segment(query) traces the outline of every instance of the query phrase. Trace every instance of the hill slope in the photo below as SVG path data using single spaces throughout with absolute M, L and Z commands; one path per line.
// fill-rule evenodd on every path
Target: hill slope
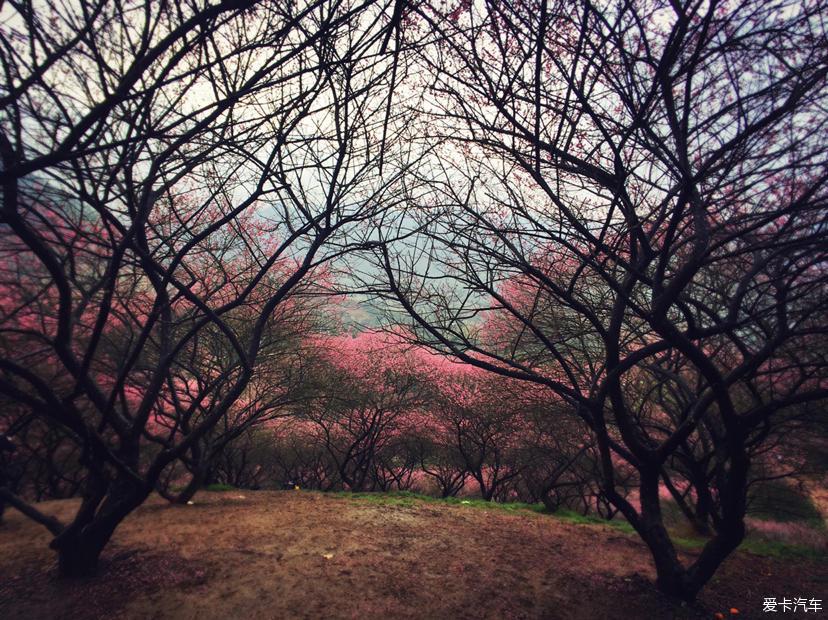
M 69 583 L 55 578 L 54 560 L 45 530 L 11 510 L 0 530 L 0 618 L 292 618 L 610 618 L 711 618 L 714 611 L 740 608 L 742 617 L 762 617 L 763 597 L 825 597 L 824 567 L 815 561 L 768 558 L 740 552 L 730 559 L 704 592 L 698 606 L 685 608 L 661 597 L 652 586 L 653 573 L 647 551 L 635 537 L 610 527 L 569 523 L 545 514 L 414 500 L 369 500 L 309 492 L 232 491 L 197 495 L 193 506 L 171 506 L 154 497 L 121 525 L 106 553 L 101 577 Z M 43 503 L 41 509 L 66 517 L 77 504 L 73 500 Z

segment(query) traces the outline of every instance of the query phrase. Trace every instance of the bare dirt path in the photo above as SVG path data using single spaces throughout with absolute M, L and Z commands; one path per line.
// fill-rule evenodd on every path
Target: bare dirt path
M 633 537 L 608 527 L 567 523 L 547 515 L 417 501 L 406 505 L 351 499 L 308 492 L 233 492 L 199 494 L 193 506 L 171 506 L 155 497 L 128 518 L 116 532 L 99 577 L 78 582 L 56 579 L 54 557 L 48 549 L 49 534 L 14 511 L 8 511 L 6 524 L 0 528 L 0 619 L 172 618 L 180 619 L 339 618 L 548 618 L 552 619 L 711 618 L 715 612 L 739 608 L 741 618 L 763 618 L 762 603 L 765 596 L 806 596 L 826 599 L 825 566 L 811 561 L 768 558 L 740 552 L 728 561 L 694 608 L 682 607 L 660 596 L 652 585 L 653 573 L 645 547 Z M 41 504 L 42 510 L 66 516 L 76 503 L 71 500 Z

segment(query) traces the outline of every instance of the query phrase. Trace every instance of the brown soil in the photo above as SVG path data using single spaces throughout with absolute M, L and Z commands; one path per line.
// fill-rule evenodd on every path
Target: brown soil
M 0 619 L 170 618 L 205 620 L 215 618 L 543 618 L 555 619 L 710 618 L 735 606 L 742 618 L 771 617 L 761 611 L 764 596 L 823 598 L 828 594 L 823 564 L 763 557 L 741 552 L 729 559 L 693 607 L 682 606 L 661 596 L 652 585 L 654 575 L 646 548 L 634 537 L 604 526 L 568 524 L 547 515 L 426 502 L 398 505 L 304 492 L 235 492 L 199 494 L 193 506 L 172 506 L 155 497 L 123 522 L 106 551 L 99 577 L 86 580 L 59 580 L 47 531 L 10 509 L 0 530 Z M 76 504 L 74 500 L 43 503 L 41 509 L 66 519 Z

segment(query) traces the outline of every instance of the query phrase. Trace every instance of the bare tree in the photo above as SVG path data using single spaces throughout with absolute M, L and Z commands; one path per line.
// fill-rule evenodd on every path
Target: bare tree
M 174 480 L 178 469 L 173 467 L 160 482 L 157 490 L 171 501 L 185 504 L 210 479 L 216 465 L 232 442 L 255 428 L 291 414 L 293 405 L 306 397 L 304 358 L 312 353 L 312 346 L 306 342 L 322 329 L 323 318 L 320 311 L 320 302 L 325 292 L 321 284 L 324 280 L 317 272 L 315 282 L 303 282 L 296 286 L 291 297 L 272 314 L 260 338 L 258 362 L 244 392 L 211 429 L 199 438 L 180 459 L 191 476 L 188 484 L 177 494 L 170 493 L 170 481 Z M 241 363 L 222 333 L 214 329 L 203 329 L 190 342 L 171 369 L 164 395 L 167 405 L 157 412 L 152 428 L 146 429 L 145 438 L 167 449 L 201 426 L 202 419 L 211 417 L 221 401 L 214 396 L 203 398 L 209 384 L 218 376 L 231 374 L 238 370 Z M 226 316 L 225 321 L 238 334 L 247 338 L 250 325 L 255 323 L 257 303 Z M 278 287 L 279 276 L 274 281 L 260 284 L 254 295 L 267 297 L 270 291 Z M 226 257 L 215 256 L 215 265 L 222 265 Z M 223 284 L 227 279 L 221 277 L 216 279 Z
M 418 5 L 408 34 L 419 38 L 418 58 L 428 68 L 431 102 L 428 131 L 443 141 L 427 174 L 442 175 L 429 194 L 411 192 L 410 235 L 375 252 L 388 283 L 374 289 L 407 311 L 421 340 L 487 370 L 552 389 L 588 426 L 600 455 L 602 492 L 633 526 L 652 552 L 661 591 L 691 601 L 745 535 L 744 519 L 753 452 L 790 408 L 826 398 L 826 360 L 822 344 L 828 330 L 826 248 L 826 123 L 826 16 L 824 3 L 762 1 L 653 4 L 638 1 L 601 5 L 543 0 L 538 4 L 464 3 L 448 14 L 429 4 Z M 711 442 L 709 473 L 697 483 L 717 498 L 710 542 L 688 567 L 680 561 L 663 519 L 659 488 L 685 443 Z M 649 379 L 682 394 L 680 408 L 668 413 L 652 398 L 641 399 L 640 382 Z M 620 465 L 636 470 L 640 508 L 617 490 Z
M 401 75 L 403 68 L 386 49 L 386 15 L 393 7 L 371 2 L 315 0 L 301 3 L 207 2 L 101 2 L 7 3 L 0 41 L 0 63 L 4 76 L 0 130 L 3 202 L 0 246 L 5 290 L 0 325 L 0 393 L 63 430 L 80 448 L 85 475 L 82 504 L 70 524 L 61 523 L 3 487 L 0 492 L 6 501 L 49 529 L 63 575 L 93 573 L 102 550 L 119 523 L 148 496 L 167 467 L 190 452 L 244 396 L 259 365 L 263 336 L 274 313 L 291 299 L 302 282 L 364 240 L 366 224 L 380 220 L 405 165 L 404 118 L 385 113 L 392 61 Z M 191 406 L 212 402 L 185 433 L 176 424 L 151 459 L 140 458 L 147 434 L 168 409 L 170 383 L 186 367 L 194 342 L 206 334 L 220 339 L 231 362 L 215 368 L 207 380 L 192 383 Z M 206 270 L 221 275 L 216 286 L 197 286 Z M 233 237 L 232 255 L 216 257 L 226 238 Z M 245 229 L 244 213 L 255 213 L 262 225 Z M 242 306 L 249 312 L 243 330 L 233 318 Z M 281 277 L 266 282 L 277 268 Z

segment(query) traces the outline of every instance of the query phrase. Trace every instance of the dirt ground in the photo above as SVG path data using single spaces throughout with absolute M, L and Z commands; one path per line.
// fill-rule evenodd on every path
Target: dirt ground
M 708 618 L 737 607 L 740 619 L 776 617 L 762 612 L 763 597 L 802 597 L 827 599 L 828 589 L 825 566 L 812 561 L 766 558 L 739 551 L 728 561 L 694 607 L 681 606 L 661 596 L 652 585 L 654 575 L 646 549 L 632 536 L 604 526 L 567 523 L 548 515 L 427 502 L 398 505 L 304 492 L 231 492 L 198 494 L 193 506 L 172 506 L 154 497 L 121 524 L 105 554 L 99 577 L 78 581 L 58 579 L 47 531 L 10 509 L 0 530 L 0 619 L 174 618 L 179 619 L 338 618 L 543 618 L 555 619 Z M 76 503 L 71 500 L 40 504 L 41 509 L 66 518 Z

